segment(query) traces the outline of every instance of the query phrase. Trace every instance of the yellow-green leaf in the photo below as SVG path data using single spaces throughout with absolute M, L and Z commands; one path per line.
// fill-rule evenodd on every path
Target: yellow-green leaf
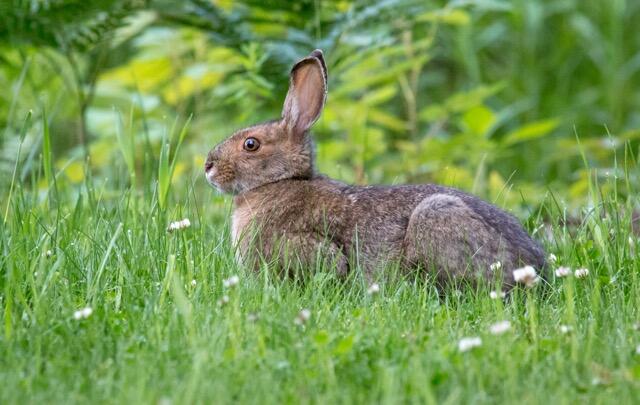
M 557 128 L 560 123 L 559 119 L 550 119 L 533 122 L 517 129 L 504 137 L 503 142 L 507 145 L 511 145 L 544 137 Z
M 390 114 L 386 113 L 381 110 L 373 110 L 369 117 L 370 121 L 388 129 L 400 132 L 406 130 L 406 125 L 404 121 Z
M 440 22 L 445 24 L 454 25 L 465 25 L 469 24 L 471 19 L 469 14 L 464 10 L 457 8 L 453 9 L 448 8 L 439 10 L 428 12 L 421 15 L 417 18 L 418 21 L 433 22 Z
M 394 85 L 387 85 L 389 86 L 384 86 L 376 90 L 367 93 L 362 97 L 361 102 L 364 104 L 371 106 L 377 105 L 385 102 L 389 100 L 395 96 L 397 92 L 397 87 Z
M 477 135 L 485 135 L 486 133 L 496 121 L 496 117 L 492 110 L 483 105 L 479 105 L 467 111 L 463 116 L 462 120 L 466 127 L 473 133 Z

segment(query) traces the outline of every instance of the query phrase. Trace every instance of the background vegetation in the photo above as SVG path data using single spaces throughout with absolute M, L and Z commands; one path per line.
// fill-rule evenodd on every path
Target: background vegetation
M 2 168 L 5 175 L 13 168 L 20 130 L 27 111 L 33 111 L 34 124 L 27 129 L 23 154 L 38 153 L 41 141 L 41 115 L 48 110 L 55 164 L 71 185 L 82 182 L 84 158 L 89 156 L 93 173 L 113 180 L 124 172 L 117 137 L 117 114 L 131 138 L 127 150 L 141 190 L 153 188 L 153 179 L 140 171 L 144 165 L 155 165 L 164 134 L 177 120 L 179 128 L 188 117 L 193 117 L 174 181 L 199 177 L 205 151 L 239 127 L 278 116 L 287 87 L 287 73 L 292 63 L 318 46 L 326 51 L 330 74 L 330 94 L 327 109 L 315 129 L 321 171 L 353 183 L 438 182 L 460 186 L 512 207 L 522 203 L 540 204 L 549 189 L 576 206 L 586 197 L 588 175 L 579 149 L 578 137 L 591 167 L 602 168 L 601 175 L 612 174 L 613 154 L 637 153 L 640 133 L 640 39 L 635 30 L 640 14 L 639 2 L 619 0 L 454 1 L 450 2 L 387 0 L 378 2 L 338 1 L 134 1 L 102 0 L 91 2 L 52 0 L 11 0 L 3 3 L 0 28 L 0 83 L 5 90 L 0 98 Z M 517 184 L 517 193 L 504 192 Z
M 291 1 L 159 0 L 5 0 L 0 3 L 0 139 L 0 206 L 2 213 L 0 288 L 3 332 L 0 337 L 0 402 L 83 401 L 190 402 L 211 400 L 257 402 L 419 402 L 572 401 L 588 397 L 600 402 L 630 402 L 640 394 L 640 337 L 633 324 L 639 321 L 640 291 L 637 229 L 640 135 L 640 2 L 628 0 Z M 468 190 L 516 213 L 564 266 L 590 268 L 587 280 L 552 278 L 546 294 L 519 290 L 528 300 L 492 301 L 486 291 L 455 294 L 441 302 L 429 284 L 381 281 L 382 293 L 371 295 L 357 271 L 346 285 L 337 283 L 325 268 L 307 286 L 251 274 L 236 265 L 227 230 L 229 199 L 210 191 L 201 172 L 207 150 L 238 128 L 279 116 L 291 65 L 316 47 L 324 50 L 329 67 L 328 105 L 314 129 L 321 172 L 357 184 L 438 182 Z M 456 349 L 459 338 L 472 335 L 483 336 L 482 348 L 463 353 Z M 487 325 L 506 318 L 513 325 L 506 337 L 489 334 Z M 170 221 L 190 217 L 192 228 L 169 234 L 165 231 Z M 311 320 L 298 326 L 293 321 L 303 307 L 311 310 Z M 225 289 L 223 279 L 240 274 L 240 286 Z M 86 306 L 94 311 L 85 319 L 74 319 L 74 312 Z

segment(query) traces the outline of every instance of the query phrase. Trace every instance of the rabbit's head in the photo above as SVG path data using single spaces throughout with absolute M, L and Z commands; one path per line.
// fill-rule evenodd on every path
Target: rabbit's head
M 216 146 L 209 152 L 205 165 L 205 172 L 208 182 L 222 192 L 237 194 L 276 181 L 293 178 L 310 178 L 314 171 L 314 156 L 313 143 L 308 133 L 310 128 L 320 115 L 325 102 L 327 89 L 327 71 L 322 52 L 316 49 L 311 54 L 294 65 L 291 71 L 289 88 L 280 119 L 246 128 L 238 131 Z

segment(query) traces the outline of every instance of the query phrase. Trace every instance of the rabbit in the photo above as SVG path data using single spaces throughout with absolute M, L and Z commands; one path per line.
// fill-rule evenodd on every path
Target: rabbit
M 231 236 L 241 260 L 259 269 L 261 261 L 274 261 L 283 266 L 293 263 L 300 268 L 313 269 L 319 258 L 329 262 L 340 277 L 359 267 L 367 278 L 372 280 L 392 262 L 402 271 L 412 274 L 416 271 L 432 274 L 440 285 L 454 281 L 475 284 L 481 280 L 498 282 L 504 291 L 511 289 L 515 284 L 512 270 L 528 264 L 539 270 L 545 267 L 545 254 L 540 245 L 533 240 L 514 217 L 491 204 L 459 190 L 438 185 L 358 186 L 348 185 L 317 173 L 314 164 L 314 144 L 309 131 L 322 112 L 327 96 L 327 67 L 321 50 L 315 50 L 293 66 L 281 118 L 239 130 L 213 148 L 208 154 L 205 164 L 206 179 L 217 190 L 234 195 Z

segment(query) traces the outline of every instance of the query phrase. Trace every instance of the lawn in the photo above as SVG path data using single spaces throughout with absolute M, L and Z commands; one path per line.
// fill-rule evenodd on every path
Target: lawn
M 51 173 L 49 180 L 32 175 L 31 184 L 45 184 L 39 191 L 15 183 L 2 207 L 11 199 L 0 237 L 2 249 L 0 289 L 3 332 L 0 336 L 0 403 L 401 403 L 514 403 L 572 403 L 589 400 L 594 403 L 634 403 L 640 393 L 640 279 L 639 239 L 632 233 L 630 208 L 636 198 L 596 200 L 598 188 L 593 188 L 594 203 L 578 222 L 566 220 L 553 200 L 529 219 L 530 228 L 556 258 L 547 280 L 538 282 L 533 288 L 519 287 L 505 300 L 486 290 L 450 291 L 441 299 L 430 280 L 379 279 L 379 291 L 367 284 L 357 268 L 347 280 L 336 280 L 330 268 L 311 269 L 305 283 L 279 278 L 268 267 L 256 274 L 238 265 L 230 242 L 227 219 L 231 201 L 204 187 L 204 180 L 195 172 L 190 185 L 172 189 L 177 203 L 160 210 L 155 194 L 146 195 L 112 180 L 86 178 L 83 188 L 58 188 L 54 169 Z M 560 277 L 552 273 L 560 266 L 589 271 Z M 167 232 L 170 222 L 189 218 L 189 225 Z
M 338 1 L 240 0 L 1 0 L 0 5 L 0 287 L 0 404 L 82 403 L 181 404 L 204 403 L 543 403 L 637 403 L 640 396 L 640 39 L 640 1 L 618 0 L 342 0 Z M 325 263 L 306 269 L 304 280 L 282 279 L 275 265 L 266 262 L 258 273 L 239 265 L 230 236 L 231 197 L 220 195 L 205 183 L 203 168 L 208 150 L 240 128 L 281 116 L 292 65 L 318 47 L 324 51 L 329 91 L 325 109 L 312 130 L 319 172 L 356 185 L 437 183 L 462 189 L 515 214 L 551 257 L 543 279 L 504 298 L 490 288 L 438 291 L 429 276 L 395 278 L 392 272 L 368 281 L 357 266 L 344 281 Z

